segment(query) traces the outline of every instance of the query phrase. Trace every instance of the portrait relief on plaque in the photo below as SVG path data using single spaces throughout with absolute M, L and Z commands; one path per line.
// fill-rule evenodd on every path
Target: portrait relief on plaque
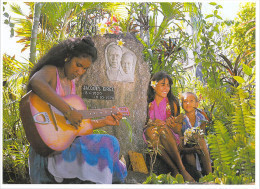
M 105 50 L 106 68 L 106 72 L 107 76 L 110 81 L 135 82 L 134 81 L 134 75 L 137 58 L 135 54 L 130 50 L 128 48 L 119 46 L 114 42 L 113 42 L 108 45 L 107 46 Z

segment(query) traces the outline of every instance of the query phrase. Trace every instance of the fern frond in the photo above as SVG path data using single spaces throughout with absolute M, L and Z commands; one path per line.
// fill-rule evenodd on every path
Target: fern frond
M 235 93 L 232 98 L 232 103 L 234 104 L 235 110 L 232 117 L 232 125 L 234 132 L 233 138 L 237 147 L 234 164 L 240 175 L 241 174 L 245 176 L 243 177 L 255 179 L 255 93 L 251 94 L 251 95 L 246 91 L 242 89 L 237 89 Z
M 217 120 L 216 120 L 214 124 L 214 126 L 216 133 L 215 135 L 212 134 L 208 136 L 208 140 L 210 148 L 210 154 L 212 155 L 213 159 L 218 159 L 218 161 L 224 165 L 231 166 L 234 159 L 235 152 L 235 146 L 234 142 L 231 137 L 229 133 L 223 123 Z
M 247 137 L 251 136 L 255 136 L 255 106 L 254 95 L 253 97 L 249 97 L 249 96 L 244 90 L 240 89 L 239 89 L 235 95 L 233 95 L 232 100 L 233 105 L 234 103 L 235 110 L 233 114 L 232 120 L 232 125 L 235 133 L 239 133 Z
M 254 179 L 255 177 L 255 150 L 254 145 L 253 143 L 249 143 L 246 147 L 238 149 L 237 151 L 236 158 L 234 162 L 234 165 L 238 168 L 236 168 L 239 172 L 240 175 L 244 175 L 246 177 L 250 177 Z
M 199 87 L 198 88 L 199 92 L 203 95 L 203 97 L 208 99 L 212 105 L 214 102 L 220 111 L 224 111 L 225 114 L 228 115 L 235 110 L 231 102 L 231 100 L 229 94 L 223 89 L 210 88 L 208 87 L 201 86 Z

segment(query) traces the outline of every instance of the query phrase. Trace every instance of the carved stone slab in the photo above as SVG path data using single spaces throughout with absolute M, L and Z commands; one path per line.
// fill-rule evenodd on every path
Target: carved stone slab
M 123 46 L 118 46 L 116 42 L 112 42 L 107 45 L 105 50 L 106 68 L 106 72 L 107 76 L 110 81 L 133 82 L 134 82 L 134 75 L 137 58 L 134 52 L 128 48 Z
M 89 99 L 83 98 L 88 108 L 110 108 L 113 106 L 119 107 L 124 106 L 128 107 L 130 114 L 128 118 L 132 128 L 132 144 L 129 139 L 129 131 L 122 121 L 120 122 L 120 126 L 113 126 L 103 127 L 102 129 L 108 132 L 108 134 L 114 135 L 119 141 L 122 154 L 126 157 L 129 150 L 132 150 L 138 152 L 143 152 L 145 146 L 142 138 L 143 130 L 147 115 L 147 91 L 150 75 L 148 64 L 143 59 L 142 50 L 143 52 L 143 46 L 137 39 L 129 34 L 125 35 L 118 35 L 111 34 L 103 36 L 94 36 L 93 40 L 98 51 L 98 58 L 80 79 L 77 83 L 77 93 L 82 95 L 82 88 L 84 85 L 91 86 L 110 87 L 114 89 L 114 100 L 94 99 Z M 109 73 L 108 57 L 109 51 L 108 49 L 114 45 L 117 46 L 117 41 L 121 39 L 124 43 L 123 47 L 120 47 L 122 51 L 122 55 L 120 62 L 118 60 L 118 66 L 109 66 L 117 69 L 118 73 L 117 77 L 114 77 L 112 73 Z M 127 66 L 124 65 L 124 57 L 134 64 Z

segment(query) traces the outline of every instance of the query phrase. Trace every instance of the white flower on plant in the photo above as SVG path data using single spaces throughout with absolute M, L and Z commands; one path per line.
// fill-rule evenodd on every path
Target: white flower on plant
M 99 29 L 102 28 L 107 28 L 107 24 L 99 23 L 97 25 Z
M 107 30 L 107 25 L 102 23 L 98 23 L 97 25 L 98 27 L 99 32 L 100 31 L 101 36 L 104 36 L 102 35 L 106 34 Z
M 117 41 L 117 45 L 121 47 L 122 47 L 125 42 L 122 41 L 122 39 L 118 40 Z
M 151 86 L 155 88 L 157 86 L 158 82 L 156 81 L 151 81 Z
M 98 23 L 97 25 L 99 29 L 100 28 L 102 27 L 102 23 Z
M 106 32 L 106 28 L 102 27 L 101 29 L 100 27 L 100 33 L 102 37 Z

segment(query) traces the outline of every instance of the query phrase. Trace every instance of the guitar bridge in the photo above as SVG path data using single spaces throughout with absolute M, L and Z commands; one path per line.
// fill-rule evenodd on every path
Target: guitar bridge
M 33 118 L 35 123 L 43 124 L 47 124 L 51 123 L 50 119 L 47 112 L 40 112 L 36 114 L 33 116 Z M 39 116 L 40 116 L 44 118 L 44 121 L 40 121 L 36 118 Z

